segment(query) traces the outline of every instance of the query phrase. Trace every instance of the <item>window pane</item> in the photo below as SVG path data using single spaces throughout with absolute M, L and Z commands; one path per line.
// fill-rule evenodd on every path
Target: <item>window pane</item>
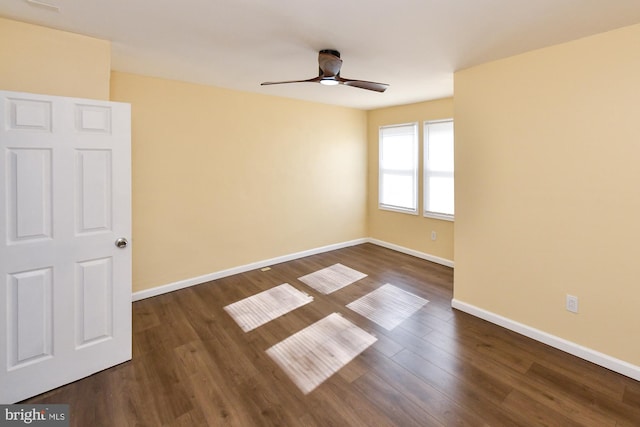
M 413 170 L 415 162 L 414 155 L 415 150 L 414 146 L 413 135 L 408 137 L 404 136 L 405 137 L 385 137 L 382 149 L 382 168 L 386 170 L 394 169 L 397 170 L 405 170 L 409 171 Z
M 454 210 L 454 182 L 453 177 L 431 177 L 427 182 L 428 187 L 426 190 L 430 195 L 427 206 L 425 206 L 425 210 L 431 212 L 438 213 L 453 214 Z
M 398 175 L 386 174 L 385 173 L 381 190 L 382 195 L 381 199 L 385 205 L 392 207 L 409 208 L 415 206 L 414 176 L 404 176 Z
M 428 155 L 428 168 L 432 171 L 453 171 L 454 165 L 454 160 L 453 141 L 449 139 L 439 138 L 441 139 L 434 139 L 431 132 L 430 133 L 427 157 Z
M 425 123 L 424 134 L 425 141 L 424 160 L 424 205 L 425 213 L 436 213 L 450 215 L 454 215 L 454 146 L 453 121 Z

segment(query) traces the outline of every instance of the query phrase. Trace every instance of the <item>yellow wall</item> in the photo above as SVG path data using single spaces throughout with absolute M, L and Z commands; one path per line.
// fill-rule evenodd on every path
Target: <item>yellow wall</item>
M 253 94 L 124 73 L 113 72 L 111 82 L 112 100 L 132 103 L 133 237 L 134 292 L 259 261 L 354 239 L 366 237 L 366 112 L 358 110 Z
M 636 365 L 640 365 L 640 266 L 638 244 L 640 237 L 640 24 L 467 69 L 455 74 L 456 190 L 455 255 L 456 266 L 454 295 L 456 299 Z M 579 296 L 579 315 L 565 310 L 565 294 Z
M 369 236 L 386 242 L 448 260 L 453 262 L 453 222 L 423 217 L 422 178 L 422 144 L 420 144 L 419 191 L 419 215 L 414 215 L 378 209 L 378 163 L 379 155 L 378 134 L 380 126 L 415 122 L 419 122 L 420 141 L 422 141 L 423 121 L 453 118 L 453 98 L 439 100 L 373 110 L 368 112 L 368 196 L 367 207 Z M 431 240 L 431 231 L 436 231 L 437 237 L 435 241 Z
M 0 17 L 0 89 L 54 95 L 109 100 L 110 57 L 110 42 L 6 19 Z

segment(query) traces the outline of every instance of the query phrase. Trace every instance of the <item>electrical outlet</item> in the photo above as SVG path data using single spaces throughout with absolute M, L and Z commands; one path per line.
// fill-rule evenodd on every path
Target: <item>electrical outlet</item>
M 437 239 L 437 235 L 436 231 L 432 231 L 431 234 L 431 240 L 434 241 Z
M 574 313 L 578 313 L 578 297 L 567 294 L 566 297 L 566 310 L 567 310 Z

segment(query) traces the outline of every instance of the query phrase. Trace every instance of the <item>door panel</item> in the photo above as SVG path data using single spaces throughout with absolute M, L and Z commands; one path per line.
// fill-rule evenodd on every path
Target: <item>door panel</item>
M 117 248 L 114 243 L 120 236 L 131 240 L 130 157 L 130 108 L 128 104 L 0 91 L 0 267 L 0 403 L 16 402 L 131 359 L 131 247 Z
M 12 370 L 18 368 L 27 363 L 32 363 L 51 356 L 53 347 L 52 338 L 53 319 L 52 314 L 52 274 L 51 267 L 37 270 L 9 274 L 8 307 L 9 328 L 8 351 L 10 355 L 8 369 Z
M 110 150 L 77 150 L 76 176 L 75 176 L 77 192 L 76 206 L 79 210 L 77 217 L 77 234 L 111 230 L 111 195 L 112 191 L 111 186 L 112 180 L 111 173 L 112 169 L 111 154 Z
M 112 262 L 111 258 L 96 259 L 77 263 L 76 290 L 77 299 L 76 314 L 76 348 L 89 345 L 105 339 L 111 338 L 113 329 L 112 318 L 113 285 L 112 274 Z
M 15 243 L 44 238 L 51 238 L 52 223 L 51 200 L 51 152 L 47 149 L 24 149 L 14 148 L 7 150 L 8 164 L 5 170 L 5 176 L 8 193 L 7 203 L 9 218 L 8 225 L 10 242 Z
M 6 102 L 9 115 L 7 126 L 10 130 L 21 130 L 36 131 L 51 132 L 52 110 L 51 102 L 45 100 L 41 100 L 33 98 L 23 97 L 19 94 L 16 94 L 17 97 L 7 98 Z

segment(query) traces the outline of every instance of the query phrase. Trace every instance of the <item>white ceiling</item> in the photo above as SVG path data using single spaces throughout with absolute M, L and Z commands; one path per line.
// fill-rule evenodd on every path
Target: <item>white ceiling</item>
M 384 107 L 452 96 L 454 71 L 493 60 L 640 22 L 640 0 L 319 0 L 315 2 L 301 0 L 34 0 L 1 0 L 0 16 L 105 39 L 112 41 L 112 68 L 116 70 L 193 82 L 245 91 L 365 109 Z M 261 87 L 260 82 L 311 78 L 318 75 L 317 52 L 322 49 L 340 50 L 343 61 L 341 77 L 389 83 L 391 87 L 383 94 L 345 86 L 325 86 L 307 83 Z M 36 4 L 43 2 L 58 7 L 59 11 Z

